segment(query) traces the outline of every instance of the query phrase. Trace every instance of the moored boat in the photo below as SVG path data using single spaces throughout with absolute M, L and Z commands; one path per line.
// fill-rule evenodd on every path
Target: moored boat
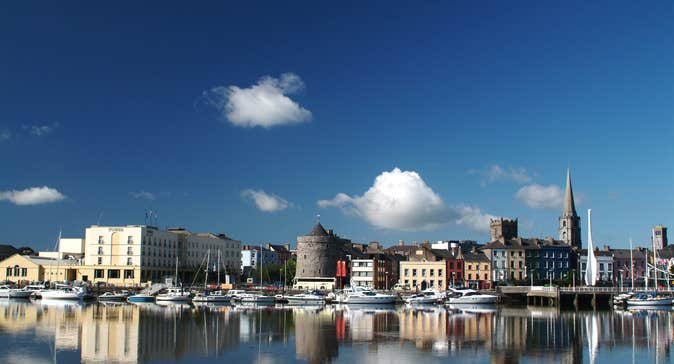
M 107 302 L 119 302 L 124 301 L 129 297 L 132 295 L 127 291 L 118 291 L 116 292 L 106 292 L 97 297 L 98 301 Z
M 452 292 L 447 296 L 446 303 L 451 304 L 493 304 L 497 302 L 499 298 L 497 295 L 484 294 L 478 291 L 471 289 L 458 289 L 450 287 L 447 289 Z
M 628 306 L 671 306 L 674 302 L 674 298 L 670 296 L 666 296 L 658 295 L 654 293 L 639 293 L 626 300 Z
M 232 297 L 221 290 L 215 291 L 205 291 L 202 293 L 198 294 L 192 298 L 192 301 L 196 303 L 225 303 L 230 302 Z
M 160 293 L 155 298 L 157 302 L 163 301 L 180 302 L 188 302 L 192 300 L 192 295 L 189 291 L 185 290 L 181 287 L 171 287 L 166 289 L 164 293 Z
M 288 295 L 284 296 L 288 303 L 288 304 L 303 305 L 320 305 L 325 304 L 326 296 L 322 295 L 320 291 L 314 290 L 316 291 L 309 291 L 302 293 L 294 295 Z
M 442 301 L 446 296 L 446 294 L 433 289 L 428 289 L 419 293 L 403 298 L 403 301 L 408 304 L 433 304 Z
M 82 300 L 89 295 L 85 287 L 75 287 L 67 285 L 61 284 L 57 284 L 55 289 L 50 289 L 41 291 L 42 300 Z
M 23 289 L 12 288 L 6 285 L 2 285 L 4 286 L 0 286 L 0 298 L 28 298 L 31 296 L 32 292 L 31 291 L 21 290 Z
M 379 293 L 367 287 L 356 286 L 352 280 L 351 286 L 336 294 L 335 301 L 336 303 L 349 304 L 391 304 L 395 303 L 397 296 L 389 294 Z

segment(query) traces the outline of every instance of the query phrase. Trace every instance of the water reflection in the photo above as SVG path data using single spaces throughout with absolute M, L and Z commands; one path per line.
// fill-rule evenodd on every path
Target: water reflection
M 514 308 L 491 306 L 345 306 L 251 306 L 164 304 L 82 304 L 62 302 L 5 301 L 0 301 L 0 362 L 49 362 L 78 360 L 84 363 L 206 362 L 218 358 L 235 358 L 244 362 L 301 362 L 318 363 L 334 361 L 444 361 L 448 358 L 476 362 L 511 363 L 523 361 L 552 361 L 565 363 L 617 361 L 671 361 L 670 348 L 674 335 L 674 313 L 671 308 L 596 312 L 568 312 L 538 307 Z

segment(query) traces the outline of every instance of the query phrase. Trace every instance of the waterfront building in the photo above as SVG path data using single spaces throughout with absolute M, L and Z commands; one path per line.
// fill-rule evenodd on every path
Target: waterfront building
M 652 236 L 654 249 L 659 250 L 663 249 L 663 248 L 667 247 L 668 242 L 667 237 L 667 228 L 662 225 L 656 225 L 653 229 Z
M 55 281 L 73 281 L 78 279 L 78 273 L 82 267 L 81 261 L 73 259 L 57 259 L 45 257 L 23 255 L 16 253 L 8 258 L 0 261 L 0 281 L 10 281 L 15 283 L 26 284 L 32 282 Z
M 337 262 L 350 260 L 358 258 L 361 254 L 356 250 L 352 249 L 350 240 L 341 238 L 331 230 L 327 230 L 318 222 L 308 234 L 297 238 L 297 260 L 296 273 L 293 285 L 296 289 L 322 289 L 333 290 L 337 285 L 336 273 L 337 267 Z M 348 276 L 345 281 L 348 282 Z
M 505 240 L 497 240 L 485 245 L 482 249 L 486 256 L 490 258 L 492 273 L 492 279 L 495 283 L 500 282 L 510 282 L 525 279 L 526 270 L 525 265 L 525 251 L 527 247 L 523 245 L 523 239 L 519 238 Z
M 570 174 L 570 170 L 567 169 L 567 175 L 564 202 L 564 206 L 562 214 L 559 218 L 559 240 L 563 241 L 576 249 L 580 249 L 582 246 L 580 224 L 580 218 L 576 213 Z
M 630 269 L 634 268 L 634 276 L 635 286 L 642 286 L 646 270 L 646 256 L 644 248 L 634 248 L 631 255 L 629 249 L 610 249 L 613 255 L 613 263 L 615 283 L 619 285 L 622 277 L 622 284 L 626 286 L 631 286 L 632 273 Z M 632 265 L 630 262 L 630 257 L 632 260 Z
M 358 258 L 351 261 L 351 280 L 358 286 L 364 286 L 376 289 L 388 289 L 392 288 L 393 276 L 393 260 L 385 255 L 383 254 L 367 254 L 367 257 Z
M 400 274 L 399 283 L 403 286 L 415 290 L 423 290 L 429 288 L 434 288 L 440 290 L 446 290 L 448 284 L 447 263 L 445 253 L 439 250 L 432 250 L 429 245 L 421 244 L 414 253 L 410 255 L 408 261 L 401 261 L 399 270 Z
M 447 242 L 440 242 L 432 244 L 431 247 L 433 253 L 445 260 L 446 264 L 447 280 L 447 285 L 458 286 L 464 286 L 464 270 L 465 266 L 461 247 L 458 241 Z
M 491 279 L 490 277 L 492 272 L 490 260 L 484 253 L 475 249 L 462 253 L 464 264 L 464 282 L 467 287 L 482 289 L 490 288 L 491 284 Z
M 258 281 L 260 277 L 250 277 L 251 272 L 255 269 L 259 268 L 261 263 L 263 267 L 268 267 L 280 264 L 279 256 L 276 252 L 266 247 L 258 246 L 244 246 L 241 251 L 241 265 L 240 267 L 243 277 L 253 278 L 253 280 Z
M 152 226 L 142 225 L 114 226 L 94 226 L 85 229 L 85 253 L 84 264 L 78 272 L 78 278 L 84 281 L 101 282 L 114 285 L 136 285 L 149 282 L 163 282 L 165 278 L 175 276 L 176 264 L 181 282 L 190 282 L 201 266 L 205 266 L 207 253 L 211 252 L 211 265 L 216 263 L 219 250 L 221 271 L 230 282 L 239 276 L 240 258 L 240 241 L 234 240 L 222 234 L 217 235 L 209 233 L 194 234 L 182 228 L 162 230 Z
M 613 253 L 606 247 L 602 250 L 595 248 L 594 253 L 597 260 L 598 273 L 597 278 L 597 282 L 601 282 L 603 284 L 613 284 L 614 280 L 613 267 Z M 587 266 L 587 249 L 582 249 L 579 256 L 580 276 L 584 278 Z

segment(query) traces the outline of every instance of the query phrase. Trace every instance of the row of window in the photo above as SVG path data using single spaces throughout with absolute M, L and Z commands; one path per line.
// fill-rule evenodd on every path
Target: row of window
M 489 269 L 488 265 L 484 265 L 482 269 L 485 271 L 488 271 Z M 472 266 L 470 263 L 467 270 L 473 270 Z M 476 270 L 479 270 L 480 268 L 478 264 L 476 264 L 475 267 Z
M 435 280 L 429 280 L 428 283 L 428 287 L 431 288 L 436 287 L 435 284 Z M 444 288 L 443 284 L 443 280 L 438 280 L 437 283 L 437 287 L 442 288 Z M 418 283 L 418 281 L 416 280 L 411 280 L 412 283 L 411 287 L 416 287 Z M 410 280 L 406 280 L 408 279 L 404 280 L 404 285 L 409 286 L 410 282 Z
M 606 271 L 610 271 L 609 272 L 613 270 L 613 264 L 611 263 L 606 263 Z M 599 271 L 605 271 L 605 263 L 599 263 Z M 586 270 L 586 262 L 583 262 L 582 265 L 582 269 L 583 271 Z
M 119 269 L 108 269 L 107 272 L 108 278 L 112 279 L 116 279 L 120 278 L 120 274 L 121 270 Z M 101 269 L 94 269 L 94 279 L 101 279 L 105 278 L 105 270 Z M 131 270 L 123 269 L 124 279 L 134 279 L 134 270 L 130 269 Z
M 16 266 L 12 267 L 7 267 L 6 270 L 6 276 L 8 277 L 12 276 L 17 277 L 26 277 L 27 275 L 27 268 L 20 268 L 19 266 Z
M 357 277 L 372 277 L 372 272 L 370 271 L 365 272 L 361 271 L 354 271 L 353 273 L 352 271 L 352 276 Z
M 427 271 L 427 269 L 421 269 L 421 276 L 425 278 Z M 430 277 L 435 276 L 435 269 L 429 269 Z M 404 276 L 409 276 L 409 270 L 411 269 L 405 268 L 404 271 Z M 412 269 L 412 276 L 415 277 L 417 276 L 417 269 Z M 437 272 L 438 276 L 442 276 L 443 273 L 443 269 L 438 269 Z
M 467 276 L 468 281 L 473 279 L 473 274 L 469 273 Z M 488 280 L 488 273 L 486 274 L 484 274 L 484 280 Z M 480 279 L 478 274 L 475 274 L 475 279 L 478 280 Z

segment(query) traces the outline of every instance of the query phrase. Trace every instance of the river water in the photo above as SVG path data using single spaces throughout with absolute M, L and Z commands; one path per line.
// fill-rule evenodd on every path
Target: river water
M 486 363 L 607 363 L 671 363 L 670 347 L 674 338 L 674 313 L 670 310 L 562 311 L 549 307 L 456 306 L 373 306 L 364 307 L 346 306 L 307 307 L 277 306 L 266 307 L 244 306 L 223 306 L 197 307 L 190 305 L 122 304 L 106 305 L 99 303 L 84 304 L 14 300 L 2 300 L 0 304 L 0 363 L 214 363 L 284 363 L 307 362 L 384 363 L 439 362 Z

